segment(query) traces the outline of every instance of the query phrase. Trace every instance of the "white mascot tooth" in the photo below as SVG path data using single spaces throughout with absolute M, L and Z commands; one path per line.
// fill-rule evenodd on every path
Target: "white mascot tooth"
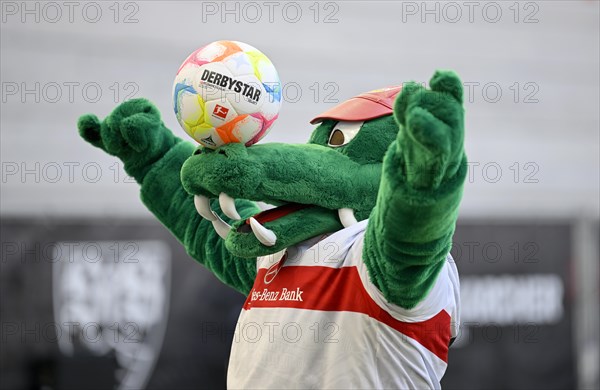
M 210 221 L 215 221 L 217 218 L 213 211 L 211 210 L 209 200 L 206 196 L 196 195 L 194 197 L 194 204 L 198 213 L 204 218 Z
M 347 208 L 342 208 L 338 210 L 339 218 L 343 226 L 346 228 L 358 223 L 354 215 L 354 213 L 353 209 Z
M 212 223 L 215 230 L 221 238 L 226 239 L 231 227 L 231 226 L 221 219 L 218 215 L 214 214 L 216 218 Z
M 219 202 L 221 209 L 225 215 L 234 220 L 240 220 L 241 218 L 238 212 L 237 212 L 234 199 L 222 191 L 219 196 Z
M 268 246 L 272 246 L 276 244 L 277 238 L 275 233 L 261 225 L 261 224 L 252 217 L 249 219 L 251 228 L 253 232 L 256 237 L 263 245 Z

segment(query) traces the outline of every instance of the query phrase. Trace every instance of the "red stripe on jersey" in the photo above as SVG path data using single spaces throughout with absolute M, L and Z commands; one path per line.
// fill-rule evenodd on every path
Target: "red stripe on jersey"
M 268 270 L 264 268 L 260 269 L 256 278 L 255 283 L 242 309 L 247 310 L 254 308 L 291 308 L 311 310 L 356 312 L 364 314 L 380 322 L 413 339 L 447 363 L 448 348 L 450 339 L 450 316 L 444 309 L 427 321 L 413 323 L 400 321 L 396 319 L 378 305 L 368 294 L 360 278 L 356 266 L 336 268 L 317 266 L 283 266 L 273 279 L 272 271 L 269 278 L 265 278 Z

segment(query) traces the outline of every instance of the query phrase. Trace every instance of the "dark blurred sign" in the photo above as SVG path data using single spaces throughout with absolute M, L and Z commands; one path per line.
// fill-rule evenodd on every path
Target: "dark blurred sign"
M 64 355 L 77 359 L 81 355 L 77 351 L 78 347 L 95 356 L 103 356 L 113 353 L 118 364 L 120 374 L 115 378 L 119 389 L 142 389 L 148 381 L 160 353 L 167 321 L 170 292 L 170 272 L 171 266 L 170 249 L 164 241 L 133 241 L 97 241 L 57 242 L 54 248 L 53 281 L 53 303 L 58 345 Z
M 457 228 L 452 252 L 461 276 L 461 295 L 462 307 L 460 336 L 451 349 L 448 370 L 442 382 L 442 387 L 468 389 L 526 389 L 533 388 L 556 389 L 576 388 L 575 358 L 572 334 L 571 261 L 571 230 L 568 224 L 497 223 L 489 224 L 476 224 L 462 223 Z

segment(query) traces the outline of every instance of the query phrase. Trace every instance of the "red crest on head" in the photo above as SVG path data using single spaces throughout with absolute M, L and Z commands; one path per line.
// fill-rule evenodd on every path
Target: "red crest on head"
M 312 119 L 309 123 L 315 124 L 320 122 L 325 119 L 332 119 L 340 121 L 364 121 L 391 114 L 393 111 L 393 106 L 394 100 L 403 87 L 400 86 L 392 86 L 363 93 L 343 102 Z

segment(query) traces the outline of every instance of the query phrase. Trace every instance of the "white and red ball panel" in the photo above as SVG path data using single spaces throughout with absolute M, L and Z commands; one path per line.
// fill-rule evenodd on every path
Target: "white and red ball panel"
M 240 142 L 249 145 L 255 143 L 266 134 L 277 117 L 281 104 L 281 86 L 277 72 L 269 59 L 261 52 L 252 46 L 236 41 L 217 41 L 205 46 L 191 54 L 181 66 L 176 76 L 173 90 L 175 111 L 178 121 L 186 132 L 198 142 L 209 148 L 215 148 L 229 142 Z
M 232 104 L 227 99 L 223 100 L 218 99 L 216 100 L 210 100 L 205 102 L 205 122 L 213 127 L 219 127 L 231 121 L 236 118 L 238 114 Z

